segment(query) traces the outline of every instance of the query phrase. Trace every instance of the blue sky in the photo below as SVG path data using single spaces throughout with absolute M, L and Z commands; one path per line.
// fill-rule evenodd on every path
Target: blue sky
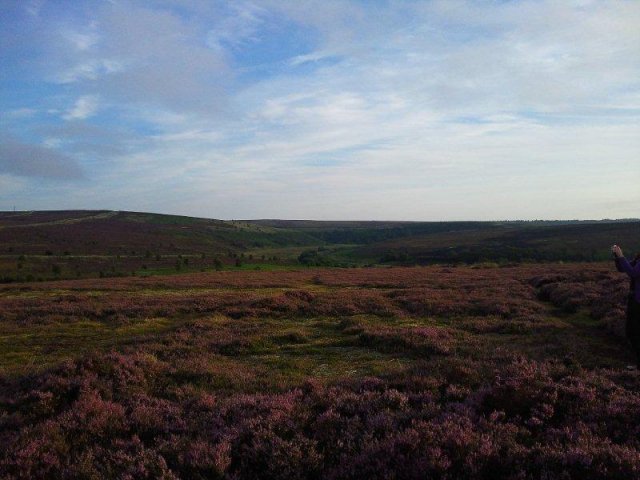
M 640 1 L 549 0 L 321 1 L 112 0 L 94 1 L 0 0 L 0 210 L 71 209 L 109 209 L 147 211 L 229 219 L 274 218 L 393 220 L 593 219 L 639 217 L 640 205 Z

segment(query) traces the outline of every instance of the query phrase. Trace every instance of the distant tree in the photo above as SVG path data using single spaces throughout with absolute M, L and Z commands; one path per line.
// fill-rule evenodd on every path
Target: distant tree
M 235 266 L 237 267 L 241 267 L 242 266 L 242 262 L 241 258 L 236 258 L 235 262 Z
M 220 259 L 219 258 L 215 258 L 214 263 L 214 269 L 218 271 L 222 269 L 223 265 Z
M 61 273 L 61 267 L 57 264 L 52 264 L 52 273 L 57 276 L 59 276 Z

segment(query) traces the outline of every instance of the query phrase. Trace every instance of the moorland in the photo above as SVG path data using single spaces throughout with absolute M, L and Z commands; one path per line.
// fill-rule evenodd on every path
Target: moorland
M 623 339 L 624 303 L 629 281 L 614 269 L 607 250 L 612 242 L 637 250 L 639 222 L 478 222 L 434 223 L 265 221 L 231 222 L 124 212 L 10 212 L 0 215 L 0 237 L 3 283 L 0 288 L 0 476 L 4 478 L 173 478 L 564 479 L 627 479 L 640 477 L 640 374 L 625 368 L 633 358 Z

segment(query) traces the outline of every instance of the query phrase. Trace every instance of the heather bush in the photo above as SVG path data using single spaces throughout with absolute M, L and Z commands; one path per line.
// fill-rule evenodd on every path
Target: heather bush
M 392 352 L 401 351 L 408 351 L 422 356 L 437 355 L 446 355 L 450 353 L 451 349 L 451 334 L 443 328 L 430 327 L 398 328 L 379 327 L 366 329 L 358 335 L 358 339 L 361 345 Z
M 146 373 L 136 370 L 147 364 L 143 358 L 111 354 L 65 367 L 29 380 L 29 391 L 23 382 L 10 382 L 2 397 L 2 441 L 9 447 L 0 454 L 0 466 L 6 478 L 92 476 L 128 478 L 415 478 L 533 478 L 567 475 L 571 478 L 634 478 L 640 470 L 640 433 L 637 418 L 640 381 L 637 377 L 620 377 L 609 371 L 573 373 L 561 364 L 540 363 L 520 358 L 497 370 L 493 381 L 476 390 L 450 384 L 440 392 L 426 384 L 419 388 L 407 381 L 391 383 L 381 378 L 367 378 L 326 386 L 311 382 L 300 388 L 277 394 L 234 394 L 220 398 L 188 389 L 174 398 L 154 395 Z M 167 375 L 172 367 L 162 364 L 153 377 Z
M 552 273 L 535 276 L 530 279 L 530 284 L 537 289 L 537 294 L 540 299 L 549 301 L 566 313 L 574 313 L 582 309 L 588 312 L 591 317 L 600 321 L 601 325 L 610 331 L 620 336 L 624 336 L 624 310 L 626 305 L 627 285 L 627 277 L 616 272 L 610 264 L 608 269 L 604 271 L 593 267 L 580 269 L 578 273 L 572 275 Z

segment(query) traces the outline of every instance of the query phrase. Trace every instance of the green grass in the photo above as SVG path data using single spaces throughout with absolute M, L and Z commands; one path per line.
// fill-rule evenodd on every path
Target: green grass
M 419 361 L 419 357 L 403 351 L 383 352 L 359 344 L 357 334 L 346 332 L 340 326 L 341 319 L 330 317 L 245 320 L 233 320 L 222 316 L 204 317 L 212 328 L 245 328 L 249 333 L 245 335 L 249 346 L 225 356 L 225 361 L 233 365 L 255 368 L 278 385 L 293 385 L 309 376 L 320 377 L 328 380 L 348 376 L 391 374 Z M 603 333 L 597 323 L 583 312 L 570 315 L 560 315 L 550 310 L 539 329 L 517 333 L 469 333 L 468 317 L 450 318 L 382 318 L 370 315 L 348 317 L 351 323 L 367 327 L 406 327 L 429 326 L 447 329 L 457 341 L 452 355 L 489 361 L 497 354 L 517 353 L 541 360 L 550 357 L 568 357 L 587 367 L 623 367 L 627 359 L 621 353 L 620 339 Z M 133 320 L 129 323 L 115 325 L 87 320 L 51 323 L 26 327 L 8 322 L 0 323 L 0 372 L 7 374 L 21 374 L 47 368 L 69 358 L 75 358 L 96 350 L 103 351 L 125 348 L 147 342 L 161 342 L 163 337 L 189 319 L 183 318 L 156 318 Z M 36 297 L 43 292 L 9 292 L 5 297 Z M 129 292 L 133 295 L 157 295 L 159 290 Z M 283 289 L 259 289 L 264 294 L 280 294 Z M 53 297 L 70 293 L 60 289 L 46 292 Z M 440 368 L 435 361 L 434 374 Z M 233 379 L 228 379 L 229 385 L 234 385 Z
M 77 357 L 96 350 L 105 351 L 143 342 L 173 328 L 176 322 L 163 318 L 150 318 L 122 325 L 108 325 L 100 322 L 87 320 L 67 323 L 55 323 L 43 325 L 32 325 L 27 328 L 6 322 L 0 323 L 0 374 L 17 374 L 32 373 L 54 365 L 64 360 Z
M 288 319 L 261 319 L 259 332 L 251 337 L 250 348 L 233 356 L 233 360 L 246 368 L 256 369 L 268 378 L 269 382 L 281 388 L 297 385 L 306 378 L 313 377 L 326 381 L 352 376 L 364 376 L 390 374 L 405 367 L 416 359 L 403 358 L 399 355 L 381 352 L 357 345 L 352 335 L 347 335 L 337 328 L 339 321 L 334 318 L 292 318 Z

